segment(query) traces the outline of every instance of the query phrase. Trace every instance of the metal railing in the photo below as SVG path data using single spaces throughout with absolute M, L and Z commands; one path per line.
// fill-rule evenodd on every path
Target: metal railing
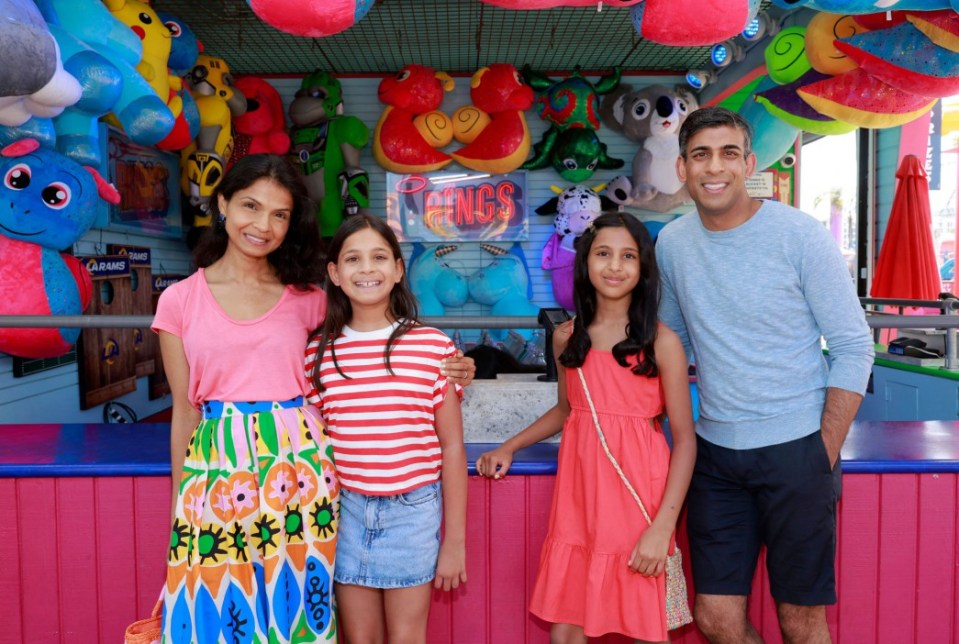
M 934 300 L 917 300 L 886 298 L 860 298 L 860 302 L 866 310 L 866 318 L 870 328 L 874 329 L 874 338 L 878 342 L 880 330 L 889 328 L 902 329 L 923 329 L 944 330 L 944 370 L 959 370 L 959 314 L 959 299 L 949 298 Z M 903 315 L 904 308 L 920 308 L 939 309 L 940 315 Z M 876 306 L 893 307 L 898 308 L 898 315 L 869 309 Z

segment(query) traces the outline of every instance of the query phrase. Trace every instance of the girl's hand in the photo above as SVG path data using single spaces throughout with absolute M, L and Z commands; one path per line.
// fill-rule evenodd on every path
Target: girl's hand
M 457 350 L 454 357 L 444 359 L 440 365 L 440 373 L 445 376 L 450 382 L 464 387 L 470 385 L 476 372 L 475 362 L 472 357 L 465 357 L 461 350 Z
M 491 451 L 483 453 L 476 461 L 476 467 L 477 473 L 488 478 L 499 479 L 505 477 L 510 468 L 513 457 L 513 451 L 504 445 L 502 445 Z
M 444 540 L 440 548 L 433 587 L 445 591 L 458 588 L 461 583 L 465 584 L 467 580 L 466 567 L 465 544 L 453 545 Z
M 652 577 L 661 575 L 665 570 L 665 563 L 669 547 L 671 532 L 653 525 L 648 528 L 641 536 L 635 546 L 628 562 L 630 569 L 645 576 Z

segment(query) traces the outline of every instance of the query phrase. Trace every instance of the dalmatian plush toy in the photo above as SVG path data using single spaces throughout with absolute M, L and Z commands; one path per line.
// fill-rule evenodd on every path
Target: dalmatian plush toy
M 559 194 L 538 208 L 536 212 L 541 215 L 554 215 L 554 232 L 550 237 L 543 249 L 541 267 L 551 271 L 551 280 L 555 301 L 567 310 L 574 310 L 573 291 L 573 267 L 575 255 L 574 242 L 603 211 L 616 209 L 617 205 L 611 198 L 597 194 L 604 186 L 597 186 L 595 190 L 579 184 L 563 190 L 553 187 Z
M 693 94 L 684 88 L 655 85 L 633 90 L 629 85 L 621 85 L 605 98 L 600 109 L 601 117 L 608 127 L 640 145 L 633 161 L 632 175 L 617 177 L 611 181 L 606 192 L 616 204 L 657 212 L 665 212 L 691 202 L 688 192 L 676 173 L 676 160 L 679 154 L 678 133 L 688 114 L 699 107 Z

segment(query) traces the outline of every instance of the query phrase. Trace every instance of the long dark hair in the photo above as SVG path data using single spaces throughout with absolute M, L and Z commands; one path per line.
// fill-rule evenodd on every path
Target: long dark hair
M 319 260 L 321 241 L 314 213 L 315 205 L 309 196 L 298 171 L 286 157 L 272 154 L 254 154 L 243 157 L 227 172 L 212 194 L 209 204 L 212 224 L 202 235 L 193 254 L 194 263 L 201 268 L 208 267 L 223 256 L 228 244 L 228 237 L 222 215 L 219 210 L 219 195 L 229 201 L 235 193 L 249 187 L 261 179 L 268 179 L 287 189 L 293 200 L 293 206 L 290 216 L 289 228 L 282 244 L 267 257 L 282 285 L 293 285 L 300 290 L 312 290 L 313 286 L 322 281 L 324 268 Z
M 596 290 L 589 278 L 588 261 L 592 246 L 598 232 L 605 228 L 624 227 L 636 242 L 640 257 L 640 276 L 637 284 L 633 290 L 628 311 L 627 337 L 613 347 L 612 354 L 621 366 L 629 367 L 627 356 L 637 356 L 637 362 L 630 370 L 637 375 L 655 377 L 658 373 L 654 349 L 658 320 L 657 316 L 660 298 L 660 279 L 654 251 L 654 244 L 645 226 L 634 217 L 626 213 L 608 212 L 598 217 L 582 236 L 575 241 L 576 254 L 574 265 L 574 300 L 577 317 L 567 346 L 559 358 L 560 363 L 567 367 L 581 367 L 592 344 L 587 329 L 595 318 L 597 306 Z
M 389 317 L 398 324 L 387 340 L 384 359 L 387 370 L 391 375 L 390 354 L 393 346 L 400 337 L 419 323 L 416 299 L 409 287 L 401 248 L 394 232 L 382 218 L 366 214 L 357 214 L 344 220 L 333 237 L 328 248 L 329 263 L 337 263 L 346 241 L 350 236 L 364 229 L 371 229 L 385 240 L 395 259 L 403 264 L 404 271 L 403 278 L 391 289 L 388 313 Z M 328 297 L 327 310 L 324 323 L 310 334 L 310 340 L 319 339 L 319 345 L 311 378 L 318 391 L 325 389 L 320 380 L 320 370 L 324 350 L 329 347 L 335 368 L 344 378 L 348 378 L 338 364 L 333 343 L 353 317 L 352 306 L 349 299 L 340 287 L 336 286 L 327 276 L 325 286 Z

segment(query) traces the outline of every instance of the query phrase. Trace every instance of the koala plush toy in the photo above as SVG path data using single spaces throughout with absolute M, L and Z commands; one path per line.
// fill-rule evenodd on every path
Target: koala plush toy
M 676 171 L 676 160 L 679 155 L 678 135 L 680 127 L 689 113 L 698 108 L 695 96 L 684 88 L 655 85 L 634 89 L 627 85 L 622 85 L 605 97 L 600 109 L 601 118 L 607 126 L 640 145 L 633 161 L 632 177 L 618 176 L 609 183 L 606 193 L 616 204 L 657 212 L 666 212 L 691 201 L 684 184 L 679 181 Z

